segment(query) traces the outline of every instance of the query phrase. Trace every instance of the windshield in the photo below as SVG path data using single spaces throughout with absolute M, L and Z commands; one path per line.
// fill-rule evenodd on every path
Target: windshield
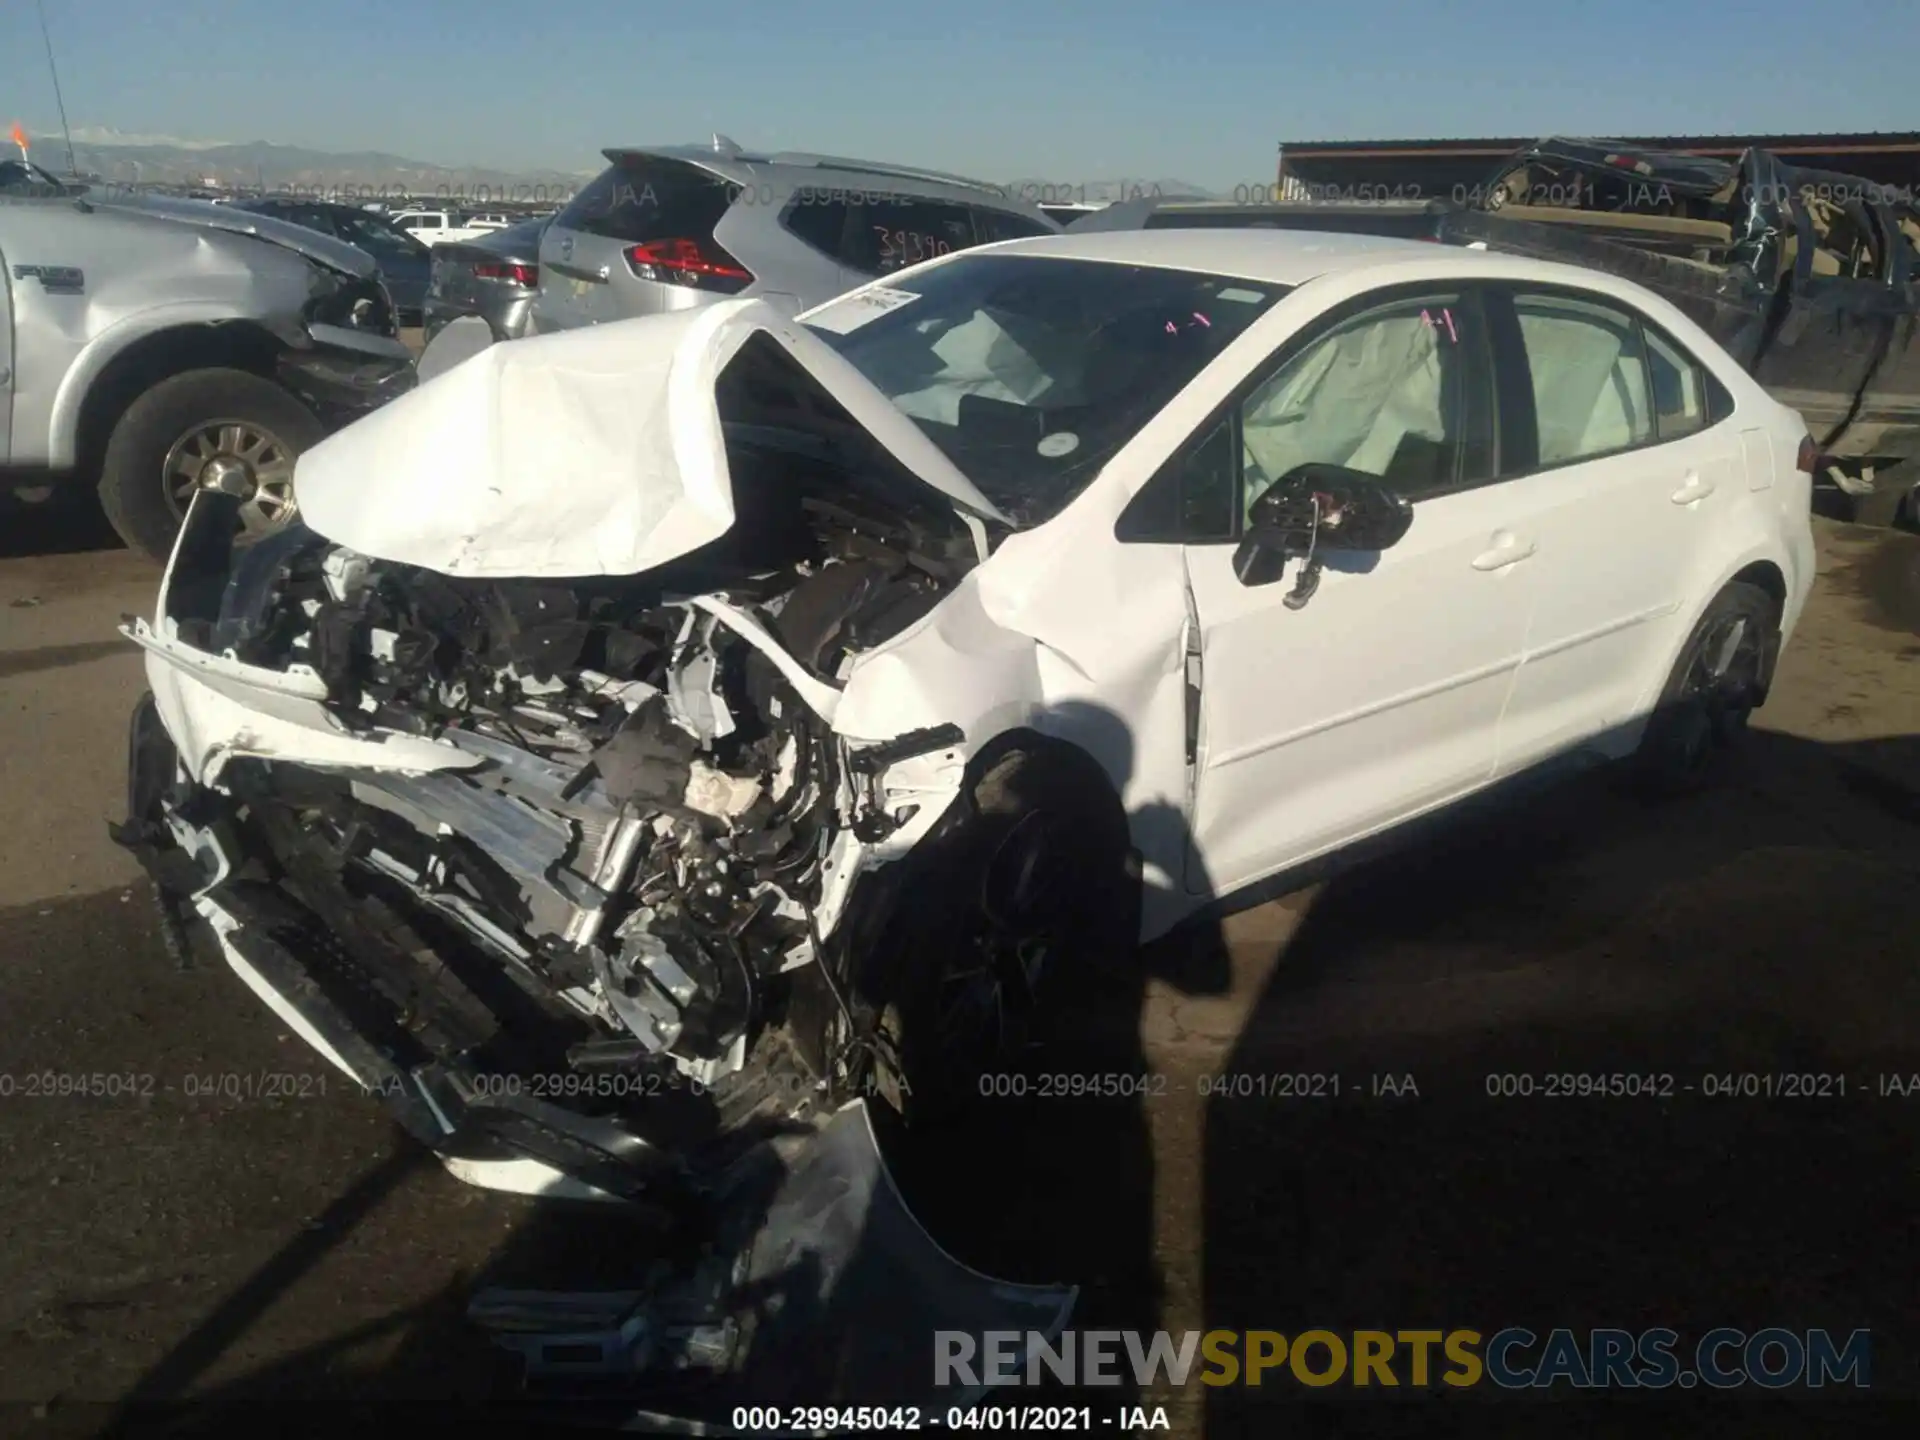
M 1064 507 L 1134 435 L 1218 354 L 1288 290 L 1281 285 L 1173 269 L 1031 255 L 981 254 L 959 258 L 835 301 L 808 316 L 806 323 L 910 417 L 991 500 L 1024 527 L 1040 524 Z

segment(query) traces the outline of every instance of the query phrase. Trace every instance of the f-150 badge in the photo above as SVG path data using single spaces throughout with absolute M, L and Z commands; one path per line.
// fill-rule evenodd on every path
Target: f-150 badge
M 58 294 L 78 294 L 84 291 L 84 271 L 78 267 L 20 264 L 13 266 L 13 276 L 17 280 L 39 279 L 47 292 Z

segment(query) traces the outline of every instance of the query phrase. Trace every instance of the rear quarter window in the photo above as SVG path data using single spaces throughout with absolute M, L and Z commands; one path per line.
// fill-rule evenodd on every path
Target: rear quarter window
M 806 192 L 792 203 L 782 217 L 781 223 L 789 232 L 820 253 L 842 263 L 846 260 L 846 238 L 852 208 L 844 202 Z

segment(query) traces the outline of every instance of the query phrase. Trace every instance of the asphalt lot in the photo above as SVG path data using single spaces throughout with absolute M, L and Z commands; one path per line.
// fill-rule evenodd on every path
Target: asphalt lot
M 1156 950 L 1090 1025 L 1084 1067 L 1119 1054 L 1168 1077 L 1158 1100 L 1014 1102 L 926 1188 L 935 1232 L 982 1266 L 1084 1284 L 1083 1324 L 1246 1329 L 1613 1326 L 1873 1329 L 1873 1395 L 1825 1396 L 1805 1433 L 1844 1434 L 1920 1395 L 1920 1099 L 1880 1095 L 1881 1077 L 1920 1073 L 1920 538 L 1821 523 L 1821 583 L 1747 754 L 1720 790 L 1656 810 L 1594 775 L 1454 826 L 1408 850 Z M 149 605 L 158 574 L 79 512 L 0 521 L 0 860 L 0 1121 L 0 1424 L 29 1434 L 84 1433 L 126 1399 L 273 1399 L 291 1421 L 347 1396 L 446 1402 L 486 1399 L 498 1370 L 459 1318 L 475 1279 L 618 1286 L 648 1255 L 648 1237 L 618 1217 L 505 1199 L 464 1188 L 409 1149 L 373 1101 L 346 1089 L 217 962 L 180 967 L 164 948 L 142 878 L 104 833 L 120 813 L 125 721 L 143 674 L 116 621 Z M 1696 1089 L 1668 1100 L 1491 1098 L 1490 1074 L 1667 1073 Z M 1245 1391 L 1163 1396 L 1178 1434 L 1271 1434 L 1272 1412 Z M 1704 1076 L 1793 1071 L 1846 1076 L 1844 1099 L 1705 1098 Z M 1339 1075 L 1338 1099 L 1200 1098 L 1200 1076 Z M 1366 1435 L 1431 1421 L 1429 1408 L 1349 1396 L 1325 1432 Z M 125 1076 L 117 1097 L 29 1096 L 27 1076 Z M 1544 1415 L 1525 1397 L 1436 1396 L 1475 1420 Z M 260 1095 L 274 1075 L 310 1076 L 305 1095 Z M 1376 1097 L 1371 1076 L 1415 1092 Z

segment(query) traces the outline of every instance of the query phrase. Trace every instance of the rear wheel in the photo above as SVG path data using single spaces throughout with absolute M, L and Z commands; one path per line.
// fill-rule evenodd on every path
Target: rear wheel
M 292 481 L 295 460 L 322 438 L 322 426 L 308 409 L 284 389 L 254 374 L 229 368 L 186 372 L 161 382 L 137 398 L 116 423 L 107 444 L 100 482 L 100 498 L 109 522 L 129 546 L 166 561 L 195 489 L 216 489 L 239 497 L 242 544 L 289 524 L 295 511 Z
M 1720 592 L 1695 626 L 1662 691 L 1634 761 L 1640 777 L 1655 793 L 1683 793 L 1708 781 L 1744 737 L 1750 715 L 1763 702 L 1779 642 L 1779 613 L 1772 597 L 1754 585 L 1734 581 Z

